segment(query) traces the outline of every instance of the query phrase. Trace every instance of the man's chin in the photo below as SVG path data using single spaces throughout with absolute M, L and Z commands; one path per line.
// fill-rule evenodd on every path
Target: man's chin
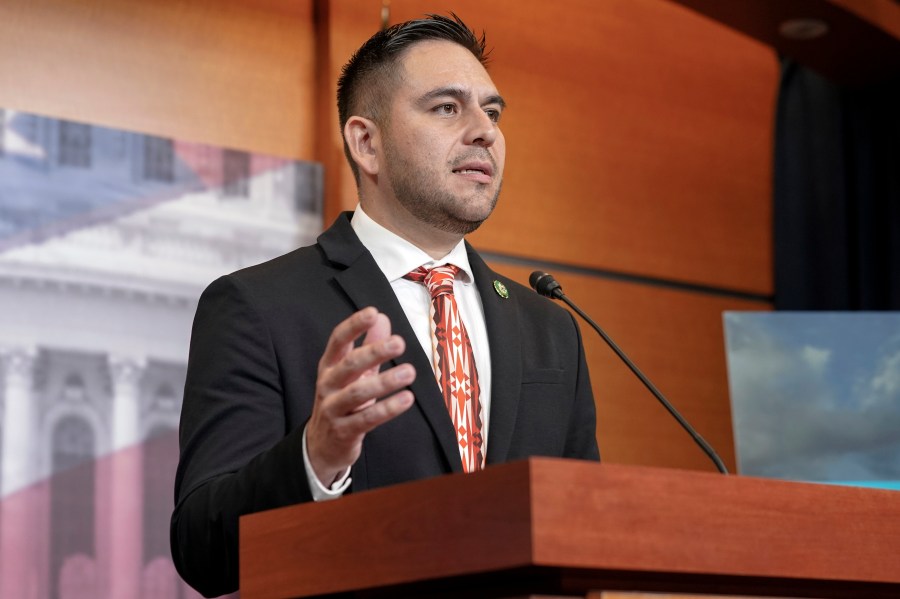
M 461 234 L 465 235 L 475 231 L 489 218 L 492 213 L 494 208 L 494 203 L 488 207 L 484 207 L 484 209 L 475 211 L 469 211 L 465 214 L 446 214 L 443 220 L 443 230 L 449 232 Z
M 448 233 L 467 235 L 477 230 L 486 219 L 474 220 L 469 220 L 447 217 L 449 218 L 442 219 L 440 223 L 436 223 L 437 228 Z

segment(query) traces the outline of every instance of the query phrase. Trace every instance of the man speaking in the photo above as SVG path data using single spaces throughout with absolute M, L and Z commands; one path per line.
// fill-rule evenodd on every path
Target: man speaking
M 216 280 L 202 294 L 194 321 L 180 432 L 181 455 L 175 485 L 176 504 L 171 523 L 172 554 L 180 575 L 206 596 L 216 596 L 238 588 L 238 520 L 241 515 L 301 502 L 334 499 L 348 493 L 454 472 L 473 472 L 498 463 L 537 455 L 599 460 L 595 431 L 595 409 L 579 332 L 571 314 L 530 290 L 492 271 L 463 239 L 489 217 L 498 199 L 505 159 L 505 140 L 499 127 L 505 103 L 485 69 L 485 42 L 458 19 L 432 15 L 376 33 L 348 62 L 339 81 L 338 102 L 346 153 L 358 184 L 359 204 L 354 213 L 345 213 L 310 246 Z

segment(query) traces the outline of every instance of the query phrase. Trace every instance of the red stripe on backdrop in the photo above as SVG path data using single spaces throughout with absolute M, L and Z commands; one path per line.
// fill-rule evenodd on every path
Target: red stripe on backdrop
M 200 596 L 182 582 L 175 571 L 168 550 L 168 518 L 172 508 L 174 473 L 178 450 L 176 432 L 170 433 L 56 474 L 0 500 L 0 597 L 83 599 L 187 599 Z M 93 518 L 92 538 L 74 542 L 63 537 L 75 518 Z M 79 497 L 93 496 L 92 514 L 78 513 Z M 75 547 L 63 556 L 60 547 Z M 65 513 L 67 502 L 73 507 L 71 513 Z

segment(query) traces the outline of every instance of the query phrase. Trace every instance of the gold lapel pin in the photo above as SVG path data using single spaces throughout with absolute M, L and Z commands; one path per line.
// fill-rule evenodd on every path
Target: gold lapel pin
M 505 299 L 509 299 L 509 292 L 507 288 L 503 283 L 498 280 L 493 280 L 493 286 L 496 292 L 501 298 Z

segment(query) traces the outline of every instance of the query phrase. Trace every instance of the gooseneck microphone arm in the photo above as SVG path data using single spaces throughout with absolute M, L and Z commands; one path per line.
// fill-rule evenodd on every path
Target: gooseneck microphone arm
M 718 471 L 724 474 L 728 474 L 728 470 L 721 459 L 715 451 L 675 408 L 605 332 L 600 326 L 596 323 L 564 294 L 560 285 L 553 276 L 545 272 L 535 271 L 529 276 L 529 283 L 538 294 L 553 299 L 558 299 L 564 302 L 593 328 L 645 386 L 688 433 L 715 465 Z

